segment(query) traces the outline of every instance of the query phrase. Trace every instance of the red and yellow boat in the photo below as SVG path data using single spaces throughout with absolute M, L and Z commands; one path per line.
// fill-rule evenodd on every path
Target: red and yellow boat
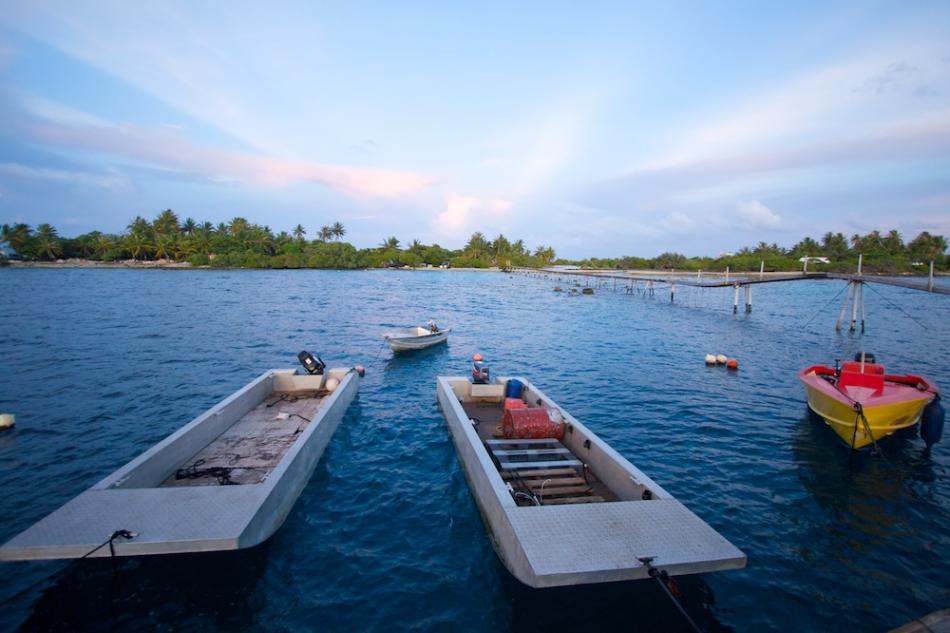
M 855 361 L 843 363 L 840 368 L 817 365 L 807 367 L 798 373 L 798 377 L 805 386 L 809 408 L 826 422 L 850 448 L 860 449 L 901 429 L 912 426 L 920 422 L 925 409 L 934 400 L 939 401 L 938 388 L 927 379 L 916 375 L 886 375 L 883 365 L 875 363 L 873 356 L 859 354 Z M 938 440 L 944 419 L 940 414 L 939 432 L 930 421 L 931 415 L 925 415 L 928 428 L 920 430 L 928 445 Z M 942 415 L 942 408 L 935 401 L 933 413 L 939 408 Z M 932 439 L 935 430 L 937 439 Z

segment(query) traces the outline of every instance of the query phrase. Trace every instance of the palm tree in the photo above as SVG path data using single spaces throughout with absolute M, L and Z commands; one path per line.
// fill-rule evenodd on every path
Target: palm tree
M 168 234 L 177 233 L 180 231 L 178 215 L 170 209 L 166 209 L 160 213 L 152 225 L 156 233 L 161 234 Z
M 177 237 L 172 234 L 159 234 L 156 239 L 155 244 L 155 254 L 157 259 L 168 259 L 173 258 L 177 248 Z
M 181 226 L 181 231 L 188 235 L 192 235 L 197 228 L 197 224 L 193 219 L 189 217 L 184 222 Z
M 30 242 L 32 232 L 30 226 L 24 223 L 17 223 L 13 225 L 4 224 L 0 229 L 0 241 L 6 241 L 15 251 L 22 253 Z
M 391 236 L 385 240 L 381 244 L 381 248 L 386 249 L 390 249 L 399 250 L 399 246 L 400 242 L 395 236 Z
M 331 226 L 325 225 L 320 228 L 319 234 L 319 239 L 325 242 L 330 240 L 333 236 L 333 232 Z
M 303 240 L 306 234 L 306 230 L 304 228 L 301 224 L 297 224 L 293 231 L 293 237 L 299 241 Z
M 39 255 L 52 259 L 56 258 L 62 251 L 60 241 L 56 229 L 47 223 L 38 225 L 36 237 L 37 243 L 37 251 Z
M 345 234 L 346 230 L 342 224 L 337 221 L 330 228 L 334 238 L 338 240 L 342 238 Z
M 140 216 L 137 216 L 128 224 L 127 229 L 130 234 L 136 234 L 142 236 L 149 236 L 152 231 L 152 225 L 147 220 Z
M 114 240 L 111 236 L 103 234 L 99 234 L 95 239 L 93 243 L 93 253 L 99 260 L 104 259 L 105 255 L 114 249 L 115 244 Z
M 133 259 L 146 258 L 149 252 L 155 249 L 150 240 L 143 234 L 135 232 L 130 232 L 123 240 L 123 244 L 126 250 L 128 250 Z
M 471 237 L 469 241 L 463 249 L 465 254 L 474 259 L 479 259 L 484 252 L 488 250 L 489 245 L 484 236 L 481 232 L 476 232 Z

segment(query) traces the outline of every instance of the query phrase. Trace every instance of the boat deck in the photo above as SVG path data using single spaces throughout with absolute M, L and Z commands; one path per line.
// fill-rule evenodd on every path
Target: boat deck
M 512 486 L 514 497 L 519 506 L 585 504 L 618 501 L 618 497 L 569 449 L 556 439 L 505 439 L 501 437 L 500 426 L 504 411 L 501 403 L 463 402 L 462 406 L 468 416 L 477 422 L 476 430 L 503 479 Z
M 322 400 L 328 392 L 316 391 L 290 393 L 275 391 L 218 437 L 189 459 L 174 473 L 161 483 L 160 487 L 260 484 L 280 461 L 285 453 L 316 416 Z

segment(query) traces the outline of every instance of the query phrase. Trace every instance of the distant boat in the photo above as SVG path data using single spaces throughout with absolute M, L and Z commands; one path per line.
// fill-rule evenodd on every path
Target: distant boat
M 435 327 L 434 323 L 430 322 L 429 327 L 416 327 L 400 330 L 391 331 L 384 334 L 384 338 L 388 343 L 393 352 L 399 352 L 423 349 L 446 341 L 451 329 L 441 330 Z
M 647 578 L 654 567 L 673 575 L 743 568 L 747 557 L 716 531 L 526 380 L 501 378 L 490 384 L 473 384 L 463 377 L 438 377 L 436 394 L 461 464 L 492 543 L 503 564 L 520 581 L 534 588 Z
M 868 354 L 862 363 L 860 353 L 855 361 L 843 363 L 839 369 L 823 365 L 813 365 L 802 370 L 797 375 L 805 387 L 809 408 L 822 418 L 849 447 L 860 449 L 901 429 L 913 426 L 919 422 L 926 407 L 939 396 L 937 387 L 927 379 L 916 375 L 886 375 L 883 365 L 874 363 L 874 357 Z M 940 438 L 936 428 L 937 422 L 926 421 L 932 428 L 921 428 L 921 434 L 929 445 Z M 941 432 L 943 422 L 941 413 L 939 424 Z
M 0 547 L 0 560 L 36 560 L 110 556 L 126 556 L 242 549 L 256 545 L 270 537 L 282 524 L 311 475 L 326 446 L 358 390 L 360 369 L 332 369 L 321 375 L 298 375 L 294 369 L 270 370 Z

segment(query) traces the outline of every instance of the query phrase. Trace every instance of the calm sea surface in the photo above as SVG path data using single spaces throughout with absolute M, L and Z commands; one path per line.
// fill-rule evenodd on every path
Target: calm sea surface
M 264 546 L 240 552 L 120 560 L 115 578 L 107 560 L 0 564 L 0 629 L 257 631 L 535 631 L 686 630 L 679 615 L 656 586 L 646 581 L 538 591 L 522 586 L 502 567 L 490 546 L 435 400 L 435 376 L 466 373 L 472 352 L 482 351 L 494 372 L 526 375 L 749 556 L 745 570 L 681 578 L 686 609 L 705 630 L 882 631 L 950 604 L 950 436 L 928 453 L 912 431 L 886 441 L 885 458 L 862 455 L 851 463 L 833 433 L 809 415 L 795 372 L 805 365 L 872 350 L 892 371 L 921 373 L 950 389 L 950 298 L 883 286 L 867 291 L 868 331 L 863 337 L 833 332 L 843 282 L 820 281 L 756 286 L 753 314 L 731 315 L 731 291 L 679 289 L 674 306 L 663 292 L 651 297 L 598 288 L 593 296 L 555 294 L 552 281 L 504 274 L 449 272 L 0 270 L 0 411 L 17 414 L 17 428 L 0 435 L 0 539 L 13 536 L 269 368 L 296 366 L 296 352 L 311 348 L 332 365 L 365 364 L 368 373 L 354 402 L 284 526 Z M 448 345 L 397 359 L 380 345 L 384 329 L 423 323 L 429 317 L 454 330 Z M 734 355 L 742 364 L 738 374 L 702 364 L 706 352 Z

